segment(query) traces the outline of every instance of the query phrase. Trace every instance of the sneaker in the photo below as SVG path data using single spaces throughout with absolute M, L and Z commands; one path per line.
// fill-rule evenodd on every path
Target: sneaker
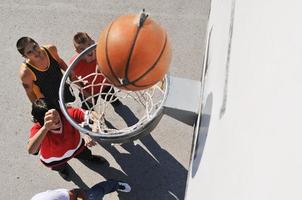
M 69 172 L 67 167 L 65 167 L 65 168 L 59 171 L 58 172 L 61 177 L 65 180 L 67 181 L 69 177 Z
M 118 187 L 117 191 L 124 192 L 130 192 L 131 190 L 131 188 L 129 184 L 124 182 L 118 182 Z

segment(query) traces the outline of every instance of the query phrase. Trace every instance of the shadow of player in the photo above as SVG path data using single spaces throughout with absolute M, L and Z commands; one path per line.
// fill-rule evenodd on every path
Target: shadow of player
M 140 145 L 135 145 L 132 143 L 126 143 L 120 146 L 124 149 L 123 154 L 114 146 L 107 144 L 101 144 L 115 159 L 127 176 L 128 183 L 131 184 L 132 192 L 122 199 L 138 199 L 151 200 L 184 199 L 187 171 L 170 153 L 160 147 L 150 134 L 141 139 L 141 141 L 146 149 L 145 149 Z
M 187 175 L 187 170 L 168 152 L 159 145 L 148 132 L 143 138 L 139 138 L 143 146 L 136 145 L 132 142 L 122 144 L 119 148 L 108 144 L 99 143 L 100 145 L 112 155 L 125 173 L 128 178 L 125 180 L 132 186 L 132 192 L 122 197 L 123 193 L 118 195 L 124 199 L 136 199 L 153 200 L 184 199 Z M 138 122 L 138 118 L 134 114 L 127 106 L 123 105 L 116 108 L 115 112 L 119 114 L 124 120 L 127 125 L 131 126 Z M 109 127 L 114 128 L 114 126 L 107 121 Z M 118 150 L 120 148 L 124 149 L 122 153 Z
M 99 174 L 107 180 L 107 179 L 111 179 L 127 181 L 128 178 L 123 172 L 112 167 L 110 167 L 109 163 L 104 163 L 94 162 L 82 160 L 79 159 L 80 162 L 93 171 Z M 73 168 L 68 164 L 67 166 L 69 171 L 69 177 L 67 180 L 67 181 L 71 181 L 80 188 L 84 189 L 88 189 L 89 187 L 85 184 L 81 178 Z
M 129 107 L 123 104 L 120 105 L 114 108 L 114 111 L 124 120 L 128 127 L 129 127 L 133 125 L 138 122 L 138 120 L 136 116 L 134 114 L 130 109 Z M 112 127 L 113 129 L 113 126 Z

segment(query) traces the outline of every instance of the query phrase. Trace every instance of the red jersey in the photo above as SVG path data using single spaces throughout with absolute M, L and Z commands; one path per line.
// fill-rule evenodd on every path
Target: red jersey
M 97 70 L 97 62 L 96 60 L 92 62 L 89 63 L 84 60 L 85 59 L 81 59 L 73 69 L 74 72 L 77 77 L 81 76 L 82 78 L 87 77 L 83 80 L 86 82 L 86 81 L 88 82 L 84 84 L 84 87 L 93 84 L 96 86 L 92 87 L 89 87 L 85 88 L 86 91 L 93 95 L 101 92 L 100 89 L 101 89 L 100 85 L 99 85 L 95 85 L 99 83 L 103 83 L 103 82 L 105 78 L 104 76 L 100 74 L 94 75 L 90 75 L 91 73 L 95 73 Z M 71 64 L 75 59 L 78 55 L 78 53 L 71 58 L 70 63 Z M 107 80 L 106 83 L 108 83 Z
M 54 163 L 59 164 L 61 160 L 65 162 L 70 159 L 82 151 L 84 146 L 82 142 L 81 136 L 78 130 L 71 125 L 65 118 L 61 113 L 60 115 L 62 123 L 62 129 L 61 133 L 54 132 L 50 131 L 47 132 L 40 146 L 40 160 L 47 166 L 53 166 Z M 81 123 L 84 119 L 84 112 L 80 109 L 68 108 L 67 110 L 69 114 L 76 122 Z M 35 123 L 32 127 L 30 133 L 30 139 L 40 130 L 41 126 L 39 123 Z

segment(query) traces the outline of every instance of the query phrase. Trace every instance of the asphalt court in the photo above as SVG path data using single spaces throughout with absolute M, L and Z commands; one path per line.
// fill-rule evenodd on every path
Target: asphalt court
M 100 181 L 110 178 L 121 179 L 129 182 L 133 189 L 131 193 L 119 195 L 115 192 L 105 197 L 105 199 L 160 200 L 184 198 L 186 179 L 191 150 L 193 128 L 167 116 L 163 117 L 156 129 L 150 135 L 139 141 L 137 145 L 127 144 L 119 146 L 99 145 L 92 149 L 93 153 L 104 156 L 110 162 L 110 167 L 93 165 L 73 160 L 69 162 L 72 169 L 72 181 L 66 182 L 60 176 L 41 165 L 37 157 L 28 155 L 26 148 L 29 131 L 31 126 L 30 115 L 31 106 L 20 83 L 18 71 L 20 64 L 23 60 L 15 48 L 16 41 L 23 36 L 29 36 L 33 38 L 40 44 L 55 44 L 60 56 L 67 62 L 74 53 L 72 42 L 73 35 L 79 31 L 88 32 L 96 41 L 101 29 L 118 16 L 130 13 L 138 13 L 143 8 L 166 29 L 171 40 L 173 55 L 170 74 L 179 77 L 196 80 L 200 80 L 205 38 L 206 26 L 208 16 L 209 0 L 205 1 L 193 0 L 186 3 L 180 0 L 172 1 L 107 1 L 99 0 L 85 1 L 81 0 L 69 1 L 65 0 L 43 1 L 34 0 L 30 1 L 8 1 L 0 0 L 0 27 L 2 50 L 0 54 L 0 63 L 2 70 L 0 108 L 2 114 L 0 118 L 2 131 L 0 141 L 2 151 L 0 151 L 1 179 L 0 186 L 1 190 L 0 199 L 29 199 L 36 193 L 50 189 L 62 188 L 89 187 Z

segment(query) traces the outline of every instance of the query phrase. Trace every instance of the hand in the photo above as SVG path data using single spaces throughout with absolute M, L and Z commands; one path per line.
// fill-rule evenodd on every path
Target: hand
M 45 129 L 49 130 L 56 129 L 61 127 L 61 122 L 59 114 L 55 109 L 50 109 L 52 110 L 47 111 L 44 118 L 44 125 Z
M 83 137 L 83 138 L 85 142 L 85 146 L 90 147 L 92 147 L 96 145 L 97 144 L 90 136 L 86 135 Z

